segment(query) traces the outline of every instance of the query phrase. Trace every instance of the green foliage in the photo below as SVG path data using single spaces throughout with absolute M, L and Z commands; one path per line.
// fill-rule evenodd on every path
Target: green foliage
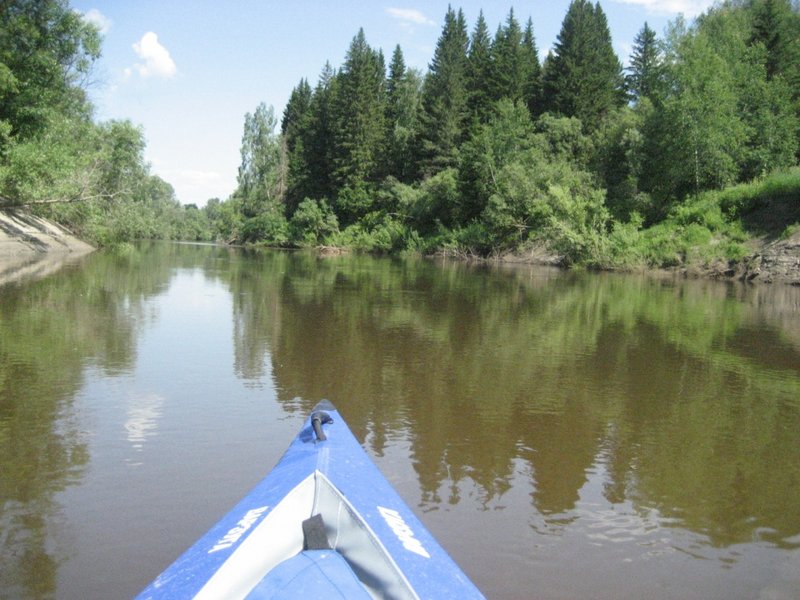
M 588 0 L 573 0 L 568 9 L 552 53 L 548 56 L 543 69 L 543 100 L 545 109 L 569 117 L 577 117 L 588 128 L 595 127 L 606 113 L 624 102 L 622 67 L 613 49 L 606 17 L 599 4 L 592 5 Z
M 284 174 L 279 140 L 274 130 L 277 124 L 273 108 L 261 102 L 254 113 L 246 113 L 241 148 L 241 164 L 239 168 L 237 194 L 242 198 L 244 215 L 249 218 L 254 217 L 265 211 L 270 211 L 280 198 L 284 183 Z
M 544 113 L 535 123 L 535 130 L 542 135 L 543 140 L 548 146 L 549 154 L 553 160 L 568 162 L 582 168 L 586 167 L 593 153 L 592 138 L 584 134 L 581 121 L 574 117 L 555 116 L 549 113 Z
M 374 50 L 367 43 L 362 28 L 352 41 L 343 66 L 337 77 L 338 83 L 334 97 L 333 111 L 332 150 L 332 175 L 338 189 L 347 187 L 356 188 L 379 179 L 385 159 L 387 101 L 386 96 L 385 66 L 382 52 Z M 352 217 L 356 218 L 365 213 L 354 213 Z
M 418 136 L 421 108 L 422 89 L 423 79 L 417 70 L 406 69 L 402 53 L 398 45 L 393 55 L 387 86 L 387 148 L 386 169 L 389 175 L 405 183 L 411 183 L 418 173 Z
M 634 109 L 626 107 L 612 113 L 605 120 L 602 126 L 594 132 L 592 145 L 594 150 L 593 169 L 604 183 L 607 193 L 606 203 L 616 221 L 628 221 L 633 213 L 644 217 L 649 222 L 656 220 L 650 196 L 641 189 L 645 144 L 644 125 L 653 108 L 649 99 L 645 97 L 638 102 Z
M 462 226 L 480 218 L 497 186 L 497 173 L 506 165 L 525 153 L 541 147 L 543 142 L 541 138 L 534 135 L 534 129 L 527 107 L 520 101 L 515 103 L 508 99 L 503 99 L 496 104 L 494 113 L 486 124 L 475 126 L 469 140 L 464 144 L 458 173 L 459 189 L 461 197 L 455 216 L 455 222 Z
M 416 243 L 417 238 L 409 227 L 391 216 L 378 213 L 370 213 L 366 218 L 347 227 L 342 231 L 331 236 L 329 240 L 333 245 L 344 246 L 365 252 L 384 253 L 397 253 L 410 247 Z
M 382 50 L 369 47 L 363 29 L 356 34 L 338 71 L 327 62 L 314 89 L 302 78 L 282 114 L 279 133 L 273 109 L 262 103 L 244 119 L 238 187 L 228 200 L 211 199 L 203 210 L 179 205 L 169 184 L 152 175 L 145 161 L 142 129 L 127 121 L 93 122 L 84 89 L 100 49 L 99 33 L 61 0 L 13 0 L 0 8 L 0 204 L 31 205 L 96 243 L 109 246 L 140 238 L 209 239 L 278 245 L 343 244 L 362 250 L 388 252 L 441 250 L 482 255 L 539 244 L 559 253 L 566 264 L 620 267 L 681 264 L 688 260 L 720 260 L 742 255 L 745 233 L 779 236 L 798 216 L 795 167 L 800 149 L 800 53 L 793 41 L 800 26 L 798 10 L 790 0 L 757 0 L 717 5 L 688 26 L 678 18 L 661 41 L 645 23 L 636 38 L 626 81 L 614 52 L 605 13 L 589 0 L 572 0 L 552 53 L 540 67 L 531 19 L 522 28 L 512 8 L 492 39 L 482 12 L 470 37 L 462 10 L 449 8 L 427 73 L 407 68 L 401 47 L 395 47 L 387 73 Z M 634 102 L 626 105 L 625 80 Z
M 339 190 L 334 203 L 335 209 L 340 218 L 342 224 L 347 225 L 352 224 L 368 214 L 372 209 L 374 198 L 370 190 L 363 184 L 352 187 L 345 187 Z
M 497 174 L 497 190 L 490 198 L 484 217 L 489 230 L 500 245 L 515 249 L 530 240 L 541 238 L 550 240 L 568 263 L 600 263 L 604 256 L 603 241 L 609 216 L 604 205 L 604 192 L 593 187 L 591 177 L 565 163 L 550 163 L 532 154 L 507 165 Z
M 488 121 L 493 109 L 493 93 L 487 84 L 491 79 L 493 73 L 492 54 L 492 45 L 489 35 L 489 31 L 482 10 L 470 38 L 468 58 L 466 65 L 466 77 L 467 105 L 470 119 L 482 123 Z
M 289 240 L 289 225 L 283 214 L 277 211 L 268 211 L 244 220 L 241 230 L 240 241 L 247 243 L 259 243 L 274 246 L 283 246 L 287 244 Z
M 445 23 L 437 44 L 428 74 L 425 79 L 422 101 L 423 111 L 420 135 L 421 139 L 422 169 L 424 175 L 429 176 L 439 171 L 456 165 L 460 146 L 464 139 L 468 107 L 467 68 L 468 36 L 464 16 L 461 10 L 457 12 L 449 7 L 445 17 Z
M 289 224 L 291 239 L 297 244 L 303 246 L 311 246 L 316 245 L 329 236 L 335 234 L 338 230 L 338 222 L 336 216 L 324 200 L 318 201 L 307 198 L 300 204 L 290 220 Z
M 83 20 L 80 14 L 72 10 L 64 0 L 12 0 L 0 4 L 0 77 L 0 120 L 11 124 L 13 135 L 22 142 L 47 132 L 56 114 L 72 118 L 87 119 L 89 110 L 84 89 L 92 64 L 100 56 L 100 37 L 96 27 Z
M 451 226 L 455 223 L 454 207 L 458 205 L 459 195 L 456 169 L 448 168 L 425 180 L 420 184 L 418 195 L 412 205 L 408 207 L 410 217 L 418 230 L 424 233 L 434 230 L 441 226 Z
M 625 78 L 627 87 L 634 100 L 639 101 L 645 98 L 652 100 L 659 98 L 664 88 L 665 69 L 662 49 L 655 32 L 646 23 L 635 38 L 633 50 L 631 54 L 629 72 Z

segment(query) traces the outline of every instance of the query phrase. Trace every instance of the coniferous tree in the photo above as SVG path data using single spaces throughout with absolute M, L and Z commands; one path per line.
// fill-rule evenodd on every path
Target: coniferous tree
M 539 106 L 541 95 L 541 68 L 538 57 L 538 50 L 536 46 L 532 21 L 529 17 L 524 31 L 522 41 L 522 61 L 524 66 L 523 71 L 524 80 L 523 85 L 523 99 L 532 115 L 537 115 L 541 112 Z
M 626 83 L 629 91 L 636 101 L 646 98 L 655 99 L 662 87 L 664 74 L 663 67 L 663 58 L 655 32 L 645 23 L 635 39 L 630 61 L 629 73 L 626 77 Z
M 341 71 L 338 77 L 339 83 L 335 94 L 333 144 L 333 178 L 338 190 L 345 188 L 358 189 L 379 179 L 384 162 L 386 126 L 386 90 L 385 65 L 382 52 L 374 50 L 367 44 L 363 29 L 359 29 L 351 44 Z M 349 206 L 343 211 L 351 213 L 350 218 L 356 218 L 367 206 Z M 355 204 L 362 204 L 361 199 Z
M 312 95 L 312 89 L 304 77 L 292 91 L 289 99 L 283 113 L 281 124 L 281 134 L 290 138 L 294 137 L 296 130 L 302 126 L 303 119 L 307 119 Z
M 792 43 L 797 44 L 798 34 L 796 30 L 793 37 L 791 32 L 792 10 L 789 0 L 756 0 L 752 6 L 753 21 L 749 42 L 752 44 L 759 43 L 763 44 L 767 53 L 766 64 L 767 74 L 770 79 L 781 73 L 785 73 L 792 62 Z
M 307 130 L 301 138 L 307 171 L 298 198 L 332 199 L 334 191 L 332 182 L 333 162 L 332 150 L 334 135 L 334 100 L 338 83 L 338 75 L 329 62 L 326 62 L 312 96 L 310 107 L 310 116 Z
M 417 173 L 416 146 L 415 142 L 419 116 L 421 92 L 421 79 L 416 71 L 407 69 L 401 49 L 398 44 L 393 53 L 387 84 L 387 137 L 386 170 L 388 174 L 405 183 L 411 183 Z
M 458 149 L 464 138 L 468 114 L 466 76 L 468 37 L 464 15 L 460 9 L 457 13 L 452 8 L 448 8 L 442 32 L 439 38 L 423 89 L 423 116 L 421 136 L 422 170 L 425 175 L 431 175 L 443 169 L 454 166 L 457 161 Z
M 468 97 L 467 101 L 470 118 L 481 123 L 487 122 L 492 112 L 493 99 L 487 84 L 491 77 L 492 71 L 491 41 L 489 37 L 488 28 L 482 11 L 481 11 L 470 39 L 466 73 L 466 85 Z
M 281 126 L 282 141 L 287 163 L 287 191 L 285 200 L 288 215 L 291 216 L 297 206 L 303 199 L 306 186 L 304 184 L 308 171 L 305 152 L 305 141 L 308 136 L 311 117 L 312 90 L 306 79 L 301 79 L 300 83 L 293 89 L 284 111 Z
M 601 118 L 613 108 L 624 104 L 624 90 L 621 64 L 614 52 L 606 18 L 599 4 L 592 5 L 588 0 L 572 0 L 564 20 L 552 54 L 548 58 L 543 74 L 543 90 L 545 106 L 549 111 L 579 118 L 586 128 L 596 128 Z
M 523 58 L 522 31 L 512 9 L 509 12 L 505 25 L 498 28 L 492 46 L 492 65 L 491 78 L 487 83 L 490 87 L 493 100 L 497 101 L 506 97 L 514 102 L 523 98 L 526 79 L 527 66 Z
M 404 57 L 401 48 L 398 43 L 393 52 L 389 68 L 389 74 L 387 79 L 388 109 L 388 114 L 391 121 L 396 120 L 396 101 L 399 94 L 399 89 L 406 72 L 406 67 Z

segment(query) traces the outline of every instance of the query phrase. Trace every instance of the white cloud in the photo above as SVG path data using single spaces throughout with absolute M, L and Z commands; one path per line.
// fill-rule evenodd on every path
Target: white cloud
M 146 78 L 152 76 L 170 78 L 176 74 L 177 68 L 168 51 L 158 40 L 157 35 L 153 32 L 146 32 L 139 42 L 134 43 L 132 47 L 136 53 L 144 62 L 135 64 L 134 67 L 142 78 Z
M 392 8 L 387 8 L 386 11 L 390 16 L 399 21 L 404 25 L 408 26 L 415 25 L 422 25 L 435 26 L 436 22 L 426 17 L 421 11 L 414 9 Z
M 83 14 L 83 18 L 90 23 L 94 24 L 98 29 L 101 34 L 106 34 L 113 24 L 112 20 L 104 15 L 97 9 L 93 8 Z
M 615 0 L 616 2 L 624 4 L 631 4 L 644 7 L 648 12 L 656 14 L 682 14 L 689 18 L 695 17 L 705 11 L 714 3 L 713 0 Z

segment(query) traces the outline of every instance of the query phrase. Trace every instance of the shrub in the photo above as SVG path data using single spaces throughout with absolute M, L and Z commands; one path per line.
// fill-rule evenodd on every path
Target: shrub
M 281 246 L 287 244 L 289 237 L 289 229 L 288 224 L 283 214 L 277 211 L 269 211 L 245 220 L 242 226 L 241 241 L 247 243 L 264 243 L 270 245 Z
M 290 236 L 292 241 L 300 245 L 315 245 L 328 236 L 338 231 L 338 220 L 332 210 L 324 200 L 317 201 L 306 197 L 297 207 L 289 223 Z

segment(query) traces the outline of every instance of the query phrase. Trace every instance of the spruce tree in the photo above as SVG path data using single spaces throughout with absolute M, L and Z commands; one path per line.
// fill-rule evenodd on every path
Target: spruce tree
M 541 93 L 541 68 L 538 57 L 538 50 L 536 46 L 532 21 L 529 17 L 524 31 L 522 41 L 523 83 L 523 99 L 529 110 L 532 115 L 537 115 L 541 112 L 539 108 Z
M 522 44 L 522 31 L 512 9 L 509 12 L 505 25 L 498 28 L 492 46 L 492 67 L 491 80 L 487 83 L 490 87 L 492 96 L 495 101 L 505 98 L 515 101 L 523 99 L 526 76 L 526 66 L 523 59 Z
M 385 135 L 386 95 L 384 59 L 382 53 L 373 49 L 367 44 L 364 32 L 361 28 L 349 47 L 344 64 L 338 78 L 339 82 L 335 95 L 333 145 L 333 176 L 338 187 L 356 187 L 375 180 L 383 159 Z
M 389 70 L 389 76 L 387 82 L 387 144 L 385 172 L 404 183 L 411 183 L 417 173 L 416 145 L 415 141 L 418 125 L 421 90 L 421 79 L 417 72 L 406 68 L 402 51 L 399 45 L 395 48 Z
M 636 36 L 626 79 L 626 83 L 629 91 L 636 101 L 646 98 L 655 99 L 658 95 L 663 83 L 664 70 L 662 53 L 655 32 L 646 23 Z
M 493 99 L 487 85 L 492 73 L 491 41 L 489 37 L 488 28 L 482 11 L 481 11 L 470 39 L 469 50 L 466 71 L 466 85 L 468 97 L 467 101 L 470 119 L 483 123 L 487 122 L 492 112 Z
M 298 203 L 303 200 L 304 183 L 308 170 L 308 166 L 306 162 L 304 139 L 308 136 L 311 114 L 312 90 L 306 79 L 301 79 L 300 83 L 293 89 L 284 111 L 281 123 L 281 132 L 283 139 L 283 145 L 288 163 L 286 205 L 290 217 Z
M 395 48 L 392 55 L 387 82 L 387 89 L 390 120 L 396 120 L 395 107 L 396 109 L 397 99 L 404 75 L 405 77 L 406 67 L 405 62 L 401 47 L 398 44 Z
M 281 133 L 284 135 L 292 135 L 292 131 L 298 127 L 303 119 L 307 116 L 312 94 L 312 89 L 304 77 L 292 91 L 289 99 L 283 113 L 281 124 Z
M 425 82 L 423 92 L 423 109 L 421 141 L 423 175 L 431 175 L 443 169 L 456 165 L 459 147 L 464 138 L 466 121 L 468 116 L 466 78 L 468 36 L 464 15 L 460 9 L 457 13 L 449 6 L 444 23 Z
M 297 195 L 301 200 L 306 197 L 317 199 L 333 199 L 333 184 L 332 180 L 333 162 L 332 150 L 334 133 L 334 100 L 338 83 L 338 75 L 328 61 L 324 66 L 310 103 L 310 116 L 307 130 L 301 139 L 307 170 L 305 180 L 302 185 L 302 191 Z
M 599 126 L 600 119 L 612 109 L 623 104 L 625 100 L 621 65 L 614 52 L 606 18 L 599 4 L 593 5 L 587 0 L 573 0 L 570 4 L 552 53 L 548 58 L 543 76 L 543 93 L 547 110 L 567 116 L 580 118 L 586 128 L 593 129 Z
M 759 43 L 763 44 L 767 54 L 766 63 L 767 74 L 770 79 L 785 71 L 789 57 L 790 36 L 786 26 L 791 10 L 791 6 L 788 0 L 756 0 L 752 6 L 753 21 L 751 34 L 749 42 L 752 44 Z

